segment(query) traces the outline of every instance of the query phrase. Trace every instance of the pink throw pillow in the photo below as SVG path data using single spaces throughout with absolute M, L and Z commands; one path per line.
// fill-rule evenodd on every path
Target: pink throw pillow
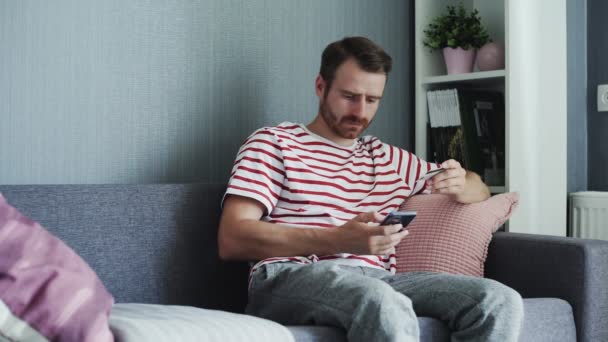
M 114 301 L 90 266 L 64 243 L 52 235 L 37 223 L 28 219 L 7 203 L 0 193 L 0 340 L 19 341 L 49 341 L 110 342 L 114 340 L 108 324 L 108 316 Z
M 493 196 L 482 202 L 470 204 L 463 204 L 453 201 L 447 195 L 433 194 L 420 194 L 411 197 L 402 204 L 400 210 L 412 210 L 417 212 L 417 216 L 408 227 L 410 233 L 396 248 L 397 272 L 427 271 L 442 272 L 483 277 L 484 273 L 484 265 L 487 255 L 487 249 L 493 234 L 510 216 L 517 206 L 519 198 L 518 193 L 506 193 Z

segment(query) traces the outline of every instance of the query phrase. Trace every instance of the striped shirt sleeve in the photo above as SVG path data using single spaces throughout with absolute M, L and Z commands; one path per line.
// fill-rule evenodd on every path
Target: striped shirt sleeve
M 438 163 L 428 162 L 405 150 L 393 146 L 393 160 L 397 162 L 397 171 L 402 179 L 404 179 L 406 183 L 412 190 L 411 195 L 419 193 L 430 194 L 430 189 L 426 189 L 426 182 L 423 177 L 430 171 L 442 167 Z
M 277 140 L 276 136 L 267 130 L 262 128 L 251 135 L 244 143 L 239 150 L 233 167 L 227 189 L 226 194 L 237 195 L 247 197 L 256 200 L 264 205 L 267 215 L 272 212 L 278 201 L 283 187 L 283 183 L 285 175 L 282 152 Z

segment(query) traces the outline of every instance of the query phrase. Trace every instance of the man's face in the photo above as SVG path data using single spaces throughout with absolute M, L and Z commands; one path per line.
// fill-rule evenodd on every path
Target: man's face
M 338 67 L 332 84 L 328 91 L 326 82 L 319 76 L 316 83 L 316 90 L 320 100 L 319 111 L 326 124 L 337 135 L 346 139 L 355 139 L 369 126 L 378 108 L 383 92 L 386 81 L 386 75 L 382 73 L 372 73 L 362 70 L 353 59 L 349 59 Z

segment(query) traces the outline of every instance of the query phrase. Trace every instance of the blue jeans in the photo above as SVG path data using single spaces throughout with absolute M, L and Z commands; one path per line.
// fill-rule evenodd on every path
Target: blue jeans
M 345 330 L 349 341 L 419 341 L 419 329 L 416 315 L 433 317 L 444 321 L 452 332 L 452 341 L 495 341 L 506 342 L 518 340 L 523 318 L 523 303 L 520 295 L 511 288 L 489 279 L 430 272 L 415 272 L 393 275 L 383 270 L 366 267 L 342 266 L 324 262 L 305 265 L 290 263 L 273 263 L 259 268 L 252 277 L 246 313 L 273 320 L 286 325 L 324 325 L 338 327 Z

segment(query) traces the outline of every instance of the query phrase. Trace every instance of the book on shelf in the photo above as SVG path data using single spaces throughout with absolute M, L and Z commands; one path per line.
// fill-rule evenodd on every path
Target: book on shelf
M 441 162 L 448 159 L 458 160 L 465 169 L 478 173 L 488 185 L 504 185 L 505 161 L 504 100 L 501 92 L 466 89 L 457 89 L 427 91 L 427 97 L 429 116 L 429 136 L 430 156 L 436 162 Z

